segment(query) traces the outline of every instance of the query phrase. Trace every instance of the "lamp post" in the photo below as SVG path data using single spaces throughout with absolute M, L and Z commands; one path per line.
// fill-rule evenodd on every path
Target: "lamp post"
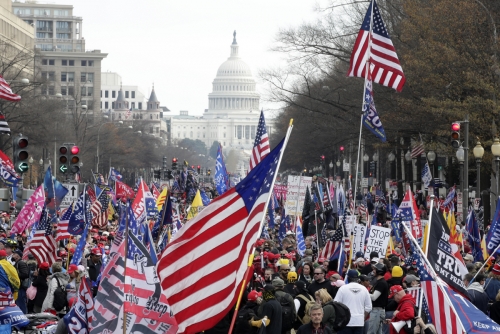
M 42 183 L 43 179 L 44 165 L 44 161 L 42 157 L 39 161 L 39 165 L 40 167 L 39 171 L 41 172 L 39 172 L 40 178 L 40 184 Z
M 341 175 L 341 173 L 339 173 L 340 167 L 341 164 L 339 160 L 337 160 L 336 163 L 337 168 L 336 175 Z
M 460 190 L 462 193 L 463 195 L 464 189 L 464 176 L 463 172 L 464 166 L 464 150 L 462 145 L 457 149 L 456 156 L 460 166 Z M 465 203 L 464 206 L 465 207 L 466 207 Z
M 332 170 L 334 166 L 333 161 L 332 163 L 332 159 L 329 164 L 329 176 L 332 176 Z
M 365 165 L 364 169 L 364 173 L 363 177 L 366 177 L 368 168 L 368 165 L 367 164 L 369 160 L 369 156 L 365 153 L 363 156 L 364 165 Z
M 496 189 L 497 199 L 496 197 L 497 203 L 500 193 L 500 178 L 499 174 L 500 170 L 500 141 L 498 137 L 495 137 L 494 142 L 491 147 L 491 149 L 492 153 L 495 158 L 496 172 Z
M 395 156 L 393 152 L 391 151 L 388 156 L 388 159 L 390 163 L 390 178 L 392 179 L 393 177 L 392 164 L 395 160 Z
M 32 156 L 31 156 L 28 161 L 30 166 L 30 174 L 29 185 L 29 189 L 33 188 L 32 187 L 32 167 L 34 160 Z
M 481 195 L 480 190 L 480 171 L 482 158 L 484 154 L 484 149 L 481 144 L 479 140 L 476 145 L 473 149 L 473 154 L 476 160 L 477 175 L 477 179 L 476 184 L 477 182 L 477 187 L 476 198 L 480 198 Z
M 410 150 L 409 149 L 405 155 L 405 159 L 407 163 L 407 177 L 406 175 L 407 182 L 410 186 L 411 189 L 411 184 L 413 176 L 412 163 L 412 159 Z
M 432 150 L 427 153 L 427 159 L 429 162 L 430 166 L 430 170 L 433 177 L 434 177 L 434 163 L 436 159 L 436 153 Z

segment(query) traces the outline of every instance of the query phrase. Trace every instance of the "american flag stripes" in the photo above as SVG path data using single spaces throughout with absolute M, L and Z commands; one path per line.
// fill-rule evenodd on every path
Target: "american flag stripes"
M 333 255 L 334 257 L 335 252 L 340 252 L 343 236 L 343 231 L 341 228 L 337 228 L 337 229 L 327 242 L 322 251 L 319 257 L 322 257 L 326 259 L 330 259 Z
M 62 214 L 62 216 L 60 220 L 57 224 L 56 231 L 56 241 L 59 241 L 64 239 L 68 239 L 72 236 L 68 231 L 68 227 L 69 219 L 71 216 L 73 208 L 73 202 Z
M 49 220 L 47 211 L 43 211 L 40 221 L 32 239 L 27 247 L 31 253 L 39 263 L 48 262 L 50 266 L 55 260 L 56 253 L 57 247 L 57 243 L 52 234 L 52 227 Z
M 4 115 L 0 113 L 0 133 L 10 133 L 10 128 L 6 120 Z
M 163 288 L 179 325 L 179 332 L 196 333 L 212 327 L 226 315 L 236 302 L 240 284 L 247 270 L 249 255 L 252 251 L 254 244 L 261 232 L 261 222 L 264 218 L 266 208 L 279 165 L 279 161 L 285 145 L 284 139 L 238 184 L 217 198 L 194 218 L 186 223 L 186 227 L 179 230 L 164 250 L 157 266 Z M 203 280 L 200 279 L 199 273 L 203 273 Z
M 98 226 L 99 228 L 103 228 L 107 226 L 108 222 L 108 215 L 107 211 L 109 204 L 109 197 L 103 190 L 101 195 L 96 199 L 92 205 L 91 210 L 93 217 L 92 221 L 92 225 Z
M 254 146 L 252 150 L 252 155 L 250 159 L 249 167 L 249 171 L 253 169 L 270 151 L 269 140 L 264 116 L 263 111 L 261 111 L 255 139 Z
M 368 61 L 373 77 L 373 81 L 384 86 L 391 87 L 400 92 L 405 84 L 405 77 L 393 44 L 386 29 L 376 2 L 373 0 L 369 7 L 357 37 L 351 56 L 348 76 L 353 77 L 366 77 L 366 65 Z M 373 23 L 371 27 L 372 9 L 372 5 L 374 9 L 373 14 Z M 370 34 L 370 28 L 373 30 Z
M 12 92 L 10 85 L 6 82 L 4 78 L 0 75 L 0 99 L 2 99 L 13 102 L 17 102 L 21 100 L 21 96 L 16 94 Z
M 414 159 L 415 159 L 421 156 L 424 152 L 425 151 L 423 142 L 419 142 L 421 143 L 418 143 L 412 148 L 411 153 L 411 158 Z

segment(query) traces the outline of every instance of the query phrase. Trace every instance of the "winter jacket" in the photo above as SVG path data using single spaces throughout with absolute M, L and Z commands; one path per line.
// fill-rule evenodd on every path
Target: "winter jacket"
M 490 302 L 495 302 L 496 300 L 496 294 L 497 296 L 499 289 L 500 291 L 500 280 L 492 278 L 488 278 L 485 282 L 486 290 L 485 288 L 485 293 L 486 293 L 488 297 Z
M 500 324 L 500 301 L 495 301 L 490 307 L 490 318 L 498 324 Z
M 14 266 L 15 267 L 18 273 L 19 278 L 22 286 L 22 284 L 24 280 L 29 278 L 30 277 L 30 273 L 29 268 L 25 261 L 21 260 L 17 261 Z
M 34 305 L 39 306 L 37 307 L 42 307 L 44 301 L 46 297 L 48 289 L 47 278 L 47 277 L 40 275 L 36 276 L 35 275 L 32 285 L 37 288 L 37 292 L 34 301 Z
M 400 301 L 397 308 L 398 313 L 392 318 L 391 322 L 406 321 L 412 320 L 416 316 L 414 307 L 415 305 L 415 300 L 410 294 L 406 294 Z M 405 333 L 405 329 L 401 329 L 399 332 L 395 330 L 394 326 L 390 326 L 390 334 L 394 334 Z
M 316 332 L 315 332 L 313 327 L 312 322 L 307 323 L 309 324 L 305 324 L 300 327 L 296 333 L 299 334 L 307 334 L 318 333 Z M 326 326 L 322 323 L 321 322 L 320 329 L 321 329 L 323 334 L 333 334 L 332 330 L 331 330 Z
M 332 331 L 333 331 L 333 323 L 334 325 L 336 315 L 335 314 L 335 309 L 333 305 L 332 306 L 333 301 L 330 301 L 323 306 L 323 314 L 322 323 Z
M 282 290 L 275 290 L 275 297 L 277 301 L 281 303 L 280 299 L 283 298 L 287 301 L 291 308 L 293 313 L 293 319 L 291 320 L 295 321 L 297 317 L 296 309 L 295 308 L 294 299 L 291 295 L 287 293 Z
M 467 287 L 467 292 L 471 302 L 474 305 L 485 314 L 488 314 L 488 297 L 484 291 L 483 286 L 478 282 L 474 282 Z
M 92 260 L 89 259 L 87 262 L 89 278 L 93 281 L 96 282 L 98 275 L 99 275 L 102 264 L 100 261 L 98 263 L 94 264 Z
M 266 329 L 266 333 L 277 333 L 277 334 L 281 333 L 282 325 L 282 308 L 279 302 L 275 299 L 271 299 L 263 302 L 262 314 L 259 315 L 260 318 L 264 318 L 266 315 L 270 322 Z
M 65 273 L 59 272 L 57 272 L 51 276 L 48 282 L 48 289 L 47 294 L 42 306 L 42 312 L 48 309 L 53 309 L 53 307 L 54 293 L 58 286 L 58 280 L 60 285 L 64 288 L 68 283 L 69 279 L 69 275 Z M 65 313 L 63 309 L 60 313 Z

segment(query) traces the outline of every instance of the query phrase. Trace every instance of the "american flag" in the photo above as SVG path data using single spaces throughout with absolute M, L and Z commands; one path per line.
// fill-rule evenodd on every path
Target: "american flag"
M 212 327 L 221 320 L 235 304 L 239 287 L 247 270 L 249 255 L 252 251 L 254 244 L 261 232 L 261 222 L 264 218 L 266 207 L 279 165 L 279 160 L 284 147 L 284 139 L 238 184 L 217 198 L 194 218 L 186 223 L 186 228 L 181 228 L 165 249 L 157 266 L 162 285 L 179 325 L 179 332 L 197 333 Z M 200 280 L 198 272 L 204 272 L 204 279 Z M 221 238 L 225 241 L 220 243 Z
M 425 151 L 423 142 L 419 142 L 421 143 L 417 143 L 412 149 L 411 152 L 411 158 L 414 159 L 420 157 L 424 152 Z
M 10 86 L 0 74 L 0 98 L 9 101 L 13 102 L 17 102 L 21 100 L 21 96 L 14 93 L 12 91 Z
M 6 120 L 4 115 L 0 113 L 0 133 L 10 133 L 10 129 L 8 124 Z
M 60 220 L 57 224 L 56 231 L 56 241 L 59 241 L 64 239 L 68 239 L 72 236 L 68 231 L 69 218 L 71 217 L 73 209 L 73 203 L 64 211 Z
M 355 207 L 355 203 L 353 199 L 353 195 L 351 183 L 351 179 L 349 177 L 348 187 L 349 187 L 347 195 L 348 202 L 349 204 L 348 206 L 351 214 L 354 214 Z
M 438 288 L 438 283 L 434 280 L 420 257 L 417 260 L 418 273 L 421 281 L 421 288 L 427 303 L 428 309 L 438 334 L 455 333 L 462 333 L 462 327 L 456 314 L 450 306 L 444 295 L 442 289 Z M 439 284 L 445 284 L 444 282 L 440 281 Z
M 401 92 L 405 82 L 405 77 L 395 49 L 387 31 L 380 13 L 376 2 L 374 0 L 369 7 L 357 37 L 351 56 L 348 76 L 353 77 L 366 77 L 366 65 L 368 60 L 373 77 L 373 81 L 384 86 L 391 87 Z M 370 34 L 370 25 L 372 10 L 372 4 L 374 6 L 372 31 Z
M 268 134 L 266 128 L 265 120 L 264 116 L 263 111 L 261 111 L 258 126 L 251 158 L 250 159 L 249 168 L 249 172 L 267 155 L 269 154 L 270 150 Z
M 55 260 L 57 247 L 57 243 L 52 234 L 52 227 L 49 220 L 47 211 L 43 210 L 40 221 L 32 239 L 28 246 L 30 253 L 34 256 L 38 263 L 47 262 L 51 265 Z
M 331 257 L 335 255 L 335 253 L 340 251 L 340 247 L 342 243 L 343 236 L 343 232 L 342 228 L 337 228 L 337 229 L 327 242 L 321 253 L 319 257 L 322 257 L 326 259 L 330 259 Z

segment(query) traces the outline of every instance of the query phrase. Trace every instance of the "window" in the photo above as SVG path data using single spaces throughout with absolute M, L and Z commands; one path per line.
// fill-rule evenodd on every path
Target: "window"
M 69 86 L 68 89 L 68 95 L 73 96 L 74 96 L 74 88 L 73 86 Z
M 82 60 L 81 62 L 81 66 L 87 66 L 87 61 L 86 60 Z
M 122 116 L 121 113 L 117 114 L 119 115 L 119 119 L 123 118 L 120 116 Z
M 135 102 L 132 102 L 131 104 L 131 108 L 134 109 L 135 109 Z
M 250 127 L 251 126 L 247 125 L 245 127 L 245 139 L 250 139 Z
M 238 125 L 237 128 L 237 137 L 238 139 L 242 139 L 243 126 L 242 125 Z
M 81 82 L 93 82 L 94 77 L 94 73 L 81 72 Z
M 55 59 L 49 59 L 49 65 L 54 66 L 55 64 Z
M 113 101 L 112 103 L 112 109 L 116 108 L 115 107 L 115 103 Z
M 54 11 L 54 15 L 59 16 L 67 16 L 69 15 L 69 11 L 67 10 L 59 10 L 55 9 Z
M 61 72 L 61 80 L 62 82 L 66 82 L 67 80 L 67 72 Z
M 50 10 L 48 9 L 34 9 L 34 14 L 37 15 L 50 15 Z
M 81 94 L 82 98 L 84 96 L 92 96 L 93 94 L 93 87 L 88 87 L 84 86 L 82 87 L 81 88 Z
M 135 91 L 131 91 L 131 98 L 135 98 Z
M 69 66 L 74 66 L 74 60 L 69 60 Z
M 105 109 L 108 109 L 109 103 L 107 101 L 103 104 L 105 105 Z
M 63 66 L 67 66 L 68 64 L 68 60 L 62 60 L 62 64 Z
M 67 40 L 71 39 L 71 35 L 68 33 L 56 33 L 56 38 L 59 39 L 69 39 Z
M 223 138 L 226 138 L 226 133 L 223 133 Z
M 152 127 L 150 127 L 150 132 L 151 134 L 154 133 L 154 128 Z
M 251 139 L 254 139 L 255 137 L 256 131 L 256 127 L 257 126 L 253 125 L 251 127 L 251 132 L 250 136 L 251 134 Z
M 74 72 L 67 72 L 68 82 L 74 82 Z
M 125 91 L 125 98 L 129 98 L 129 91 Z
M 48 87 L 49 93 L 49 95 L 55 95 L 55 87 L 51 85 L 51 86 Z
M 67 94 L 67 87 L 61 87 L 61 95 L 66 96 Z
M 105 98 L 109 98 L 108 97 L 109 93 L 108 95 L 108 90 L 106 90 L 105 93 Z
M 42 59 L 42 65 L 48 65 L 48 59 Z
M 112 98 L 115 98 L 116 96 L 116 91 L 112 91 Z
M 138 109 L 142 110 L 142 102 L 138 102 Z
M 94 66 L 94 61 L 89 60 L 87 63 L 88 63 L 88 66 Z
M 178 136 L 179 139 L 181 135 L 181 134 L 179 131 Z

